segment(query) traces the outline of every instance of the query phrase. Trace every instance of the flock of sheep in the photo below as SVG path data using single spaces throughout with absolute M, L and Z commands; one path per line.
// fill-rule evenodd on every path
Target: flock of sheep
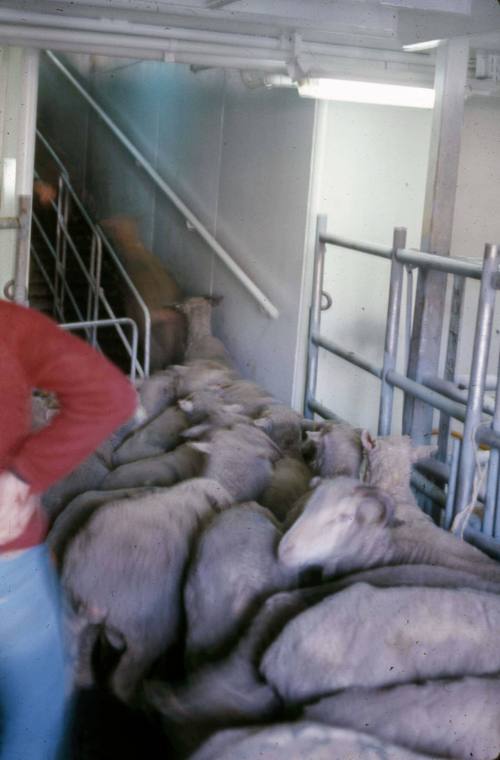
M 197 760 L 414 760 L 424 757 L 493 760 L 500 750 L 500 566 L 476 549 L 434 525 L 417 507 L 409 486 L 412 463 L 430 454 L 403 436 L 377 440 L 345 425 L 309 422 L 236 373 L 222 343 L 211 334 L 211 300 L 192 297 L 182 307 L 187 319 L 187 346 L 183 363 L 156 372 L 140 386 L 140 412 L 75 472 L 44 495 L 45 505 L 53 521 L 48 540 L 55 554 L 67 599 L 77 687 L 104 681 L 112 693 L 131 707 L 159 712 L 175 757 Z

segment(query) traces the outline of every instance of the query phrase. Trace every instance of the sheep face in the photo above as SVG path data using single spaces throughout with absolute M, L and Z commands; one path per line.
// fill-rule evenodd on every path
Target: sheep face
M 314 565 L 337 564 L 347 557 L 352 557 L 369 540 L 375 540 L 376 536 L 391 520 L 394 509 L 393 503 L 388 495 L 376 488 L 364 485 L 354 479 L 346 477 L 340 477 L 333 480 L 324 481 L 315 489 L 306 506 L 302 515 L 284 536 L 279 545 L 278 553 L 280 561 L 288 567 L 302 567 Z

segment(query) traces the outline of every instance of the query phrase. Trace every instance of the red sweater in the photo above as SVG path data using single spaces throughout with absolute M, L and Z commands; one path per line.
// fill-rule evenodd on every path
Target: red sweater
M 11 471 L 30 485 L 33 493 L 39 493 L 69 473 L 121 424 L 133 415 L 137 402 L 135 390 L 119 370 L 82 340 L 66 333 L 47 317 L 36 311 L 8 302 L 0 300 L 0 471 Z M 54 392 L 60 405 L 60 411 L 48 426 L 36 432 L 31 432 L 31 396 L 33 387 Z M 34 516 L 21 536 L 11 543 L 0 546 L 1 552 L 35 545 L 43 540 L 46 530 L 44 517 L 39 513 Z

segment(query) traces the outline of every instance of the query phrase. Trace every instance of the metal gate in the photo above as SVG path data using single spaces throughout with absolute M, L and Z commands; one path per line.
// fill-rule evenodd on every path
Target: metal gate
M 422 463 L 413 473 L 412 483 L 431 503 L 433 517 L 447 530 L 463 521 L 463 536 L 500 559 L 500 497 L 499 474 L 500 440 L 500 412 L 499 371 L 495 377 L 487 376 L 496 296 L 500 283 L 498 271 L 500 246 L 486 244 L 482 263 L 407 249 L 405 228 L 394 229 L 392 248 L 327 233 L 327 216 L 319 215 L 317 223 L 312 298 L 310 316 L 305 416 L 312 417 L 315 413 L 325 418 L 337 419 L 337 414 L 317 401 L 316 390 L 320 348 L 327 351 L 380 379 L 378 435 L 389 435 L 392 429 L 394 388 L 402 389 L 406 399 L 418 399 L 440 412 L 437 456 Z M 388 301 L 383 365 L 379 366 L 321 334 L 322 300 L 326 295 L 323 290 L 324 263 L 329 246 L 356 251 L 390 261 Z M 411 279 L 414 268 L 424 273 L 434 270 L 454 277 L 446 349 L 444 377 L 432 376 L 414 379 L 396 370 L 405 270 Z M 476 324 L 468 376 L 459 378 L 456 374 L 456 362 L 466 284 L 469 279 L 481 281 L 476 310 Z M 480 489 L 480 447 L 489 450 L 483 473 L 487 485 Z M 464 424 L 462 438 L 450 437 L 450 422 L 452 418 Z M 410 335 L 414 308 L 410 305 L 406 318 L 407 337 Z M 482 504 L 481 515 L 471 514 L 476 501 Z M 402 423 L 403 432 L 409 431 L 409 422 L 404 412 Z M 497 391 L 494 403 L 485 396 L 487 390 Z

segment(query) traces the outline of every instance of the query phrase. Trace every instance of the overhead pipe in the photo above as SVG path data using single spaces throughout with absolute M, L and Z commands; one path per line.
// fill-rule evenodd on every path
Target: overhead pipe
M 48 57 L 93 109 L 119 141 L 128 151 L 160 190 L 165 194 L 177 209 L 205 241 L 211 249 L 240 282 L 270 317 L 275 319 L 279 317 L 279 311 L 251 279 L 231 257 L 227 252 L 206 228 L 203 224 L 164 180 L 142 154 L 84 88 L 53 53 L 47 51 Z
M 259 35 L 196 29 L 127 22 L 119 20 L 95 19 L 66 15 L 61 17 L 28 11 L 19 11 L 12 9 L 0 9 L 0 19 L 7 25 L 36 28 L 41 27 L 44 31 L 59 28 L 66 32 L 79 31 L 95 32 L 100 34 L 107 33 L 113 35 L 122 34 L 128 37 L 155 37 L 165 40 L 179 40 L 217 44 L 231 46 L 259 48 L 289 52 L 293 49 L 293 42 L 290 35 L 286 34 L 277 35 L 274 30 L 268 35 Z M 355 58 L 432 67 L 435 62 L 435 53 L 425 56 L 415 53 L 405 53 L 400 51 L 358 47 L 352 45 L 320 43 L 305 39 L 302 35 L 301 42 L 302 51 L 306 54 Z

